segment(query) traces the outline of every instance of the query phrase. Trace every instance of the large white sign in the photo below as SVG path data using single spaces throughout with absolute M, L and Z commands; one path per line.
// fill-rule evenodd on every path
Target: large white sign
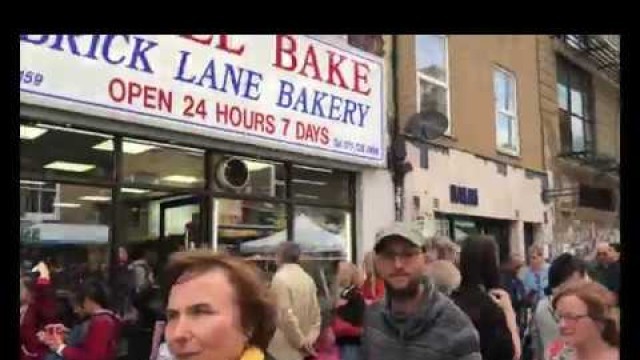
M 385 155 L 384 134 L 386 123 L 382 59 L 355 49 L 342 49 L 309 36 L 287 35 L 20 35 L 20 94 L 21 102 L 108 117 L 114 119 L 187 132 L 271 148 L 369 165 L 384 166 Z

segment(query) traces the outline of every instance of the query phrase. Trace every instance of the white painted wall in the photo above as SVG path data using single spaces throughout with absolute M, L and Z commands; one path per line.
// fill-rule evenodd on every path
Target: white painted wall
M 362 263 L 365 253 L 372 250 L 374 245 L 375 235 L 381 228 L 390 224 L 394 221 L 394 216 L 393 185 L 390 173 L 387 169 L 365 169 L 357 175 L 356 190 L 356 238 L 358 242 L 356 245 L 357 252 L 356 257 L 358 264 Z
M 433 217 L 434 210 L 446 213 L 469 215 L 513 221 L 511 235 L 511 246 L 514 251 L 524 252 L 524 243 L 523 222 L 543 224 L 543 230 L 536 237 L 550 242 L 551 232 L 551 214 L 548 214 L 549 223 L 544 226 L 544 212 L 547 210 L 541 198 L 543 184 L 540 178 L 528 179 L 525 175 L 525 170 L 507 166 L 507 176 L 498 173 L 495 162 L 478 158 L 471 154 L 452 149 L 445 153 L 441 150 L 429 149 L 429 169 L 419 168 L 420 153 L 417 147 L 407 144 L 408 158 L 414 166 L 413 171 L 407 174 L 405 181 L 405 219 L 414 219 L 418 216 L 424 216 L 427 220 Z M 478 190 L 479 206 L 472 206 L 450 203 L 449 187 L 453 184 Z M 420 196 L 420 212 L 416 213 L 412 200 L 414 196 Z M 439 209 L 434 209 L 434 199 L 439 199 Z

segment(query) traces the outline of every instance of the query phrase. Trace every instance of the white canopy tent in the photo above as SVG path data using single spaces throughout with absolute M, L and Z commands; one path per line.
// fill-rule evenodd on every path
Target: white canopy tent
M 303 253 L 344 252 L 344 241 L 340 236 L 324 229 L 315 223 L 308 216 L 301 214 L 296 217 L 294 222 L 296 243 L 300 244 Z M 258 253 L 273 252 L 279 244 L 287 240 L 287 232 L 284 230 L 264 238 L 247 242 L 241 245 L 240 250 L 244 253 Z
M 27 227 L 22 231 L 24 236 L 33 242 L 43 245 L 82 244 L 94 244 L 101 245 L 108 244 L 109 234 L 109 227 L 105 225 L 79 224 L 57 223 L 38 223 Z

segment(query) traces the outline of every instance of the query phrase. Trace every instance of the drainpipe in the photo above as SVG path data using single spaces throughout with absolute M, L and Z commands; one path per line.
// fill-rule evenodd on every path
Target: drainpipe
M 388 154 L 388 165 L 391 172 L 393 184 L 395 213 L 395 220 L 400 222 L 404 220 L 404 180 L 405 174 L 411 170 L 411 165 L 405 162 L 406 156 L 406 145 L 404 137 L 401 133 L 399 121 L 399 105 L 398 93 L 399 87 L 399 78 L 397 73 L 398 67 L 398 52 L 397 48 L 398 42 L 398 35 L 391 35 L 391 73 L 393 97 L 392 95 L 393 113 L 392 124 L 389 129 L 391 138 Z

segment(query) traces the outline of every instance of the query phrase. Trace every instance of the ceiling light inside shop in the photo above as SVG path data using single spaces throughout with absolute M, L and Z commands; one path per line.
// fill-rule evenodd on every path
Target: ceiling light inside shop
M 106 202 L 111 200 L 111 197 L 107 196 L 83 196 L 78 199 L 82 200 L 87 201 Z
M 41 123 L 37 123 L 38 127 L 59 131 L 61 132 L 72 133 L 91 136 L 106 138 L 111 138 L 111 136 L 106 134 L 98 133 L 90 131 L 73 128 L 70 124 L 66 124 L 66 126 L 58 126 L 49 124 Z
M 323 186 L 327 185 L 327 182 L 310 180 L 300 179 L 292 179 L 292 183 L 303 184 L 319 186 Z
M 28 126 L 24 125 L 20 125 L 20 139 L 27 140 L 31 140 L 35 139 L 39 137 L 48 131 L 48 130 L 36 127 Z
M 53 207 L 60 208 L 80 208 L 81 206 L 81 204 L 73 203 L 55 203 L 54 202 Z
M 294 195 L 296 196 L 294 197 L 300 198 L 311 199 L 316 200 L 320 198 L 318 196 L 303 194 L 298 193 Z
M 46 183 L 42 181 L 38 181 L 24 180 L 20 180 L 20 184 L 27 185 L 45 185 Z
M 44 166 L 44 168 L 72 172 L 85 172 L 94 169 L 95 165 L 76 163 L 61 161 L 55 161 Z
M 199 182 L 199 179 L 195 177 L 191 176 L 175 175 L 172 175 L 162 178 L 163 182 L 164 181 L 179 183 L 186 183 L 190 184 L 194 183 Z
M 307 170 L 318 172 L 328 173 L 332 173 L 334 172 L 330 169 L 318 168 L 308 166 L 298 165 L 293 165 L 294 168 L 302 169 Z
M 156 148 L 156 146 L 142 144 L 124 141 L 122 144 L 123 149 L 123 153 L 136 155 Z M 93 149 L 107 151 L 113 151 L 114 149 L 113 140 L 107 140 L 103 142 L 94 146 L 93 145 Z
M 272 167 L 273 165 L 272 164 L 256 162 L 248 160 L 243 160 L 243 161 L 246 165 L 248 170 L 251 171 L 258 171 L 263 169 Z
M 147 193 L 151 190 L 140 189 L 134 188 L 123 188 L 121 189 L 122 193 L 141 194 Z

